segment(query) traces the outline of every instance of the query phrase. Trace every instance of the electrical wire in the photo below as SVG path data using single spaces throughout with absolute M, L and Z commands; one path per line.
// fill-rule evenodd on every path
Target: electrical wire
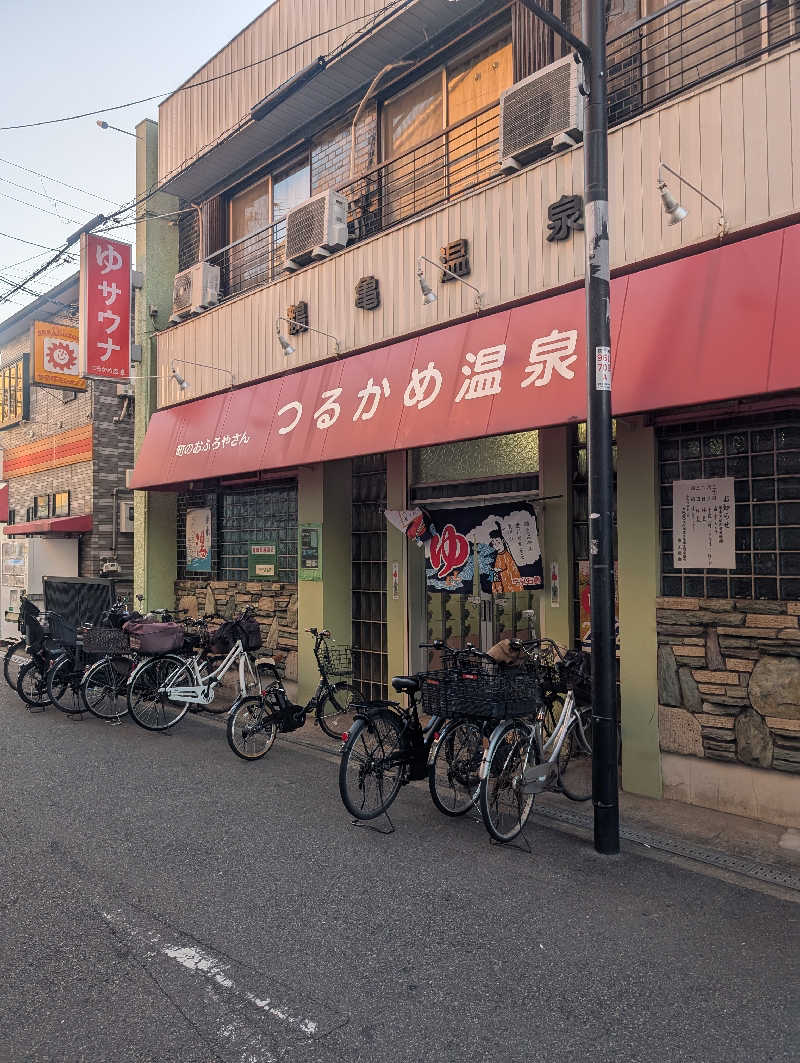
M 0 181 L 14 187 L 45 198 L 50 202 L 54 204 L 63 205 L 74 209 L 83 211 L 92 216 L 94 208 L 87 208 L 52 196 L 46 191 L 40 191 L 34 188 L 20 184 L 4 177 L 0 176 Z
M 0 131 L 6 131 L 38 127 L 66 122 L 94 116 L 109 112 L 125 109 L 158 99 L 163 99 L 171 95 L 208 84 L 258 66 L 288 53 L 319 38 L 358 22 L 362 22 L 366 19 L 374 18 L 374 14 L 357 16 L 340 24 L 318 32 L 281 50 L 248 64 L 199 81 L 181 85 L 177 88 L 119 105 L 108 106 L 88 112 L 35 122 L 14 124 L 0 127 Z M 394 4 L 386 5 L 378 14 L 383 13 L 404 0 L 395 0 Z
M 55 251 L 59 249 L 45 245 L 3 232 L 0 232 L 0 236 L 9 239 L 32 246 L 39 247 L 47 251 Z
M 119 206 L 118 202 L 110 199 L 106 197 L 71 184 L 47 174 L 42 173 L 38 171 L 11 160 L 0 157 L 0 163 L 6 164 L 15 168 L 81 193 L 86 196 Z
M 6 198 L 22 205 L 28 206 L 33 209 L 57 218 L 63 222 L 73 224 L 81 224 L 75 219 L 66 217 L 49 210 L 36 204 L 33 204 L 6 193 L 0 192 L 0 197 Z

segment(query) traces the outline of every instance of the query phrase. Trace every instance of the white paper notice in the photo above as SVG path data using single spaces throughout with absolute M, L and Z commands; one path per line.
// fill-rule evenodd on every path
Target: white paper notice
M 675 568 L 720 569 L 734 569 L 736 565 L 735 554 L 734 478 L 716 478 L 703 480 L 677 481 L 673 482 L 673 544 Z

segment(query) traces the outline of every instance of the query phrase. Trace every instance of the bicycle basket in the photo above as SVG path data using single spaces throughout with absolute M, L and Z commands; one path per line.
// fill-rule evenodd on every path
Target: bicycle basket
M 88 654 L 103 655 L 121 653 L 128 653 L 130 649 L 128 635 L 119 628 L 95 625 L 84 630 L 83 643 L 84 651 Z
M 75 646 L 77 634 L 76 628 L 69 624 L 58 613 L 50 613 L 48 617 L 49 623 L 49 637 L 63 646 Z
M 333 646 L 325 643 L 320 653 L 320 663 L 325 673 L 330 676 L 349 676 L 352 672 L 352 656 L 351 647 L 337 644 Z
M 454 687 L 459 677 L 459 673 L 451 668 L 439 670 L 435 670 L 419 675 L 421 698 L 423 712 L 431 716 L 449 717 L 454 715 L 454 703 L 452 697 Z
M 541 686 L 536 676 L 523 670 L 508 671 L 463 673 L 451 681 L 448 692 L 449 716 L 466 716 L 495 720 L 533 714 L 541 701 Z

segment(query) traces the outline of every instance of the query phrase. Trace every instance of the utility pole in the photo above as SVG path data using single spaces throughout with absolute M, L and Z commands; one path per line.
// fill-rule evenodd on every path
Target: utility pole
M 556 16 L 533 0 L 520 1 L 571 47 L 583 63 L 586 104 L 584 125 L 586 344 L 588 400 L 587 449 L 589 472 L 589 521 L 593 722 L 592 793 L 594 809 L 594 843 L 597 851 L 604 854 L 619 853 L 619 831 L 616 686 L 616 638 L 613 554 L 613 472 L 611 394 L 610 284 L 608 213 L 608 144 L 605 0 L 583 0 L 583 41 L 571 33 Z

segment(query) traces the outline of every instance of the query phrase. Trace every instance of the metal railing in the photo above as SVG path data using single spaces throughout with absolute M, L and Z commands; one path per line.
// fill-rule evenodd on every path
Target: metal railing
M 629 120 L 714 77 L 800 38 L 800 0 L 676 0 L 640 21 L 608 42 L 608 80 L 609 124 L 613 126 Z M 348 199 L 349 245 L 369 237 L 499 177 L 499 103 L 494 103 L 407 151 L 337 187 Z M 212 254 L 208 261 L 221 266 L 221 298 L 226 299 L 279 279 L 284 273 L 286 223 L 283 219 Z
M 609 124 L 616 125 L 668 101 L 672 98 L 738 66 L 752 61 L 800 37 L 800 3 L 796 0 L 675 0 L 608 41 L 608 80 Z

